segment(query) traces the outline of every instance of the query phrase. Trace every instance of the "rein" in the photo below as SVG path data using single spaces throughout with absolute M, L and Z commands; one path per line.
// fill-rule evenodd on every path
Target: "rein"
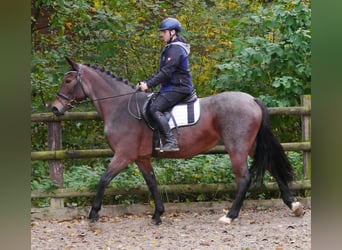
M 76 101 L 77 104 L 81 104 L 91 102 L 104 100 L 108 99 L 112 99 L 124 96 L 131 95 L 131 96 L 128 103 L 127 108 L 130 115 L 139 120 L 141 120 L 142 119 L 141 112 L 139 108 L 139 105 L 137 100 L 137 96 L 136 94 L 141 91 L 138 88 L 136 91 L 124 94 L 119 95 L 111 96 L 100 98 L 95 99 L 85 100 L 78 102 Z M 136 104 L 136 109 L 138 114 L 136 115 L 133 113 L 130 107 L 130 105 L 132 101 L 133 96 L 135 96 Z
M 74 101 L 78 104 L 81 104 L 91 102 L 99 101 L 108 99 L 112 99 L 117 98 L 123 96 L 131 95 L 135 94 L 140 90 L 136 90 L 136 91 L 124 94 L 117 95 L 111 96 L 100 98 L 93 99 L 80 101 L 81 102 Z

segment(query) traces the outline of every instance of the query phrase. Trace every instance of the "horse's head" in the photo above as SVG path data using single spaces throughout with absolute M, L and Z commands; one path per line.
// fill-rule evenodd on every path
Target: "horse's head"
M 84 91 L 81 80 L 82 69 L 82 65 L 76 63 L 70 59 L 66 57 L 66 59 L 71 66 L 71 70 L 66 73 L 65 74 L 60 88 L 56 95 L 55 99 L 52 103 L 50 107 L 51 111 L 56 115 L 63 115 L 67 111 L 75 107 L 79 101 L 83 100 L 87 97 Z

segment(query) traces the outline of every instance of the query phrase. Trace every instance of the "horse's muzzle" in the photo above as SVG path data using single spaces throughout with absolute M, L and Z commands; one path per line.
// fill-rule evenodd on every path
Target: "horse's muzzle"
M 50 111 L 53 113 L 57 116 L 61 116 L 62 115 L 68 110 L 68 106 L 61 102 L 57 99 L 50 105 L 49 110 Z
M 51 110 L 56 116 L 59 116 L 64 115 L 64 112 L 60 112 L 58 108 L 54 106 L 53 106 Z

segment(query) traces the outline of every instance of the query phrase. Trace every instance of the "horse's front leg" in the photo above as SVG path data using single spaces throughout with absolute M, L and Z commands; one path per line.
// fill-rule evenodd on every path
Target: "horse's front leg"
M 157 186 L 157 181 L 151 164 L 151 160 L 149 159 L 143 159 L 136 162 L 145 180 L 155 204 L 155 209 L 154 214 L 152 218 L 152 223 L 156 225 L 160 225 L 162 223 L 161 216 L 164 212 L 165 211 L 162 199 Z
M 124 168 L 128 166 L 129 162 L 127 159 L 123 159 L 119 156 L 116 154 L 108 166 L 107 170 L 105 172 L 101 178 L 98 184 L 97 191 L 94 199 L 92 203 L 92 207 L 88 218 L 92 221 L 90 222 L 95 222 L 99 219 L 99 215 L 98 212 L 100 211 L 106 187 L 107 187 L 112 179 L 121 172 Z
M 231 207 L 228 212 L 227 215 L 223 216 L 219 219 L 219 222 L 229 224 L 235 219 L 238 217 L 241 207 L 245 198 L 246 192 L 247 192 L 249 188 L 251 183 L 251 179 L 246 161 L 242 162 L 238 164 L 232 160 L 232 164 L 234 172 L 236 177 L 237 183 L 237 190 L 236 195 Z

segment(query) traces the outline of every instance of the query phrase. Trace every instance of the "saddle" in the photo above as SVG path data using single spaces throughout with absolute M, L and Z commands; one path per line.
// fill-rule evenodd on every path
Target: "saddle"
M 175 106 L 171 109 L 164 112 L 164 116 L 168 119 L 169 125 L 171 129 L 176 128 L 183 126 L 190 126 L 194 124 L 198 121 L 200 114 L 199 98 L 197 96 L 196 91 L 193 91 L 191 95 L 190 95 L 180 103 Z M 156 126 L 154 122 L 149 113 L 149 109 L 150 105 L 153 101 L 156 96 L 156 93 L 151 93 L 147 98 L 145 102 L 142 106 L 141 114 L 143 118 L 146 123 L 152 130 L 156 130 Z
M 199 120 L 200 115 L 200 111 L 199 98 L 194 90 L 193 93 L 188 97 L 180 103 L 175 106 L 170 110 L 163 112 L 169 123 L 170 129 L 176 128 L 178 133 L 178 127 L 185 126 L 190 126 L 194 124 Z M 153 136 L 152 140 L 153 151 L 152 155 L 156 156 L 155 148 L 162 143 L 161 140 L 162 139 L 159 132 L 156 128 L 155 122 L 154 122 L 149 113 L 149 107 L 151 103 L 156 97 L 156 93 L 151 93 L 148 97 L 142 107 L 141 113 L 143 118 L 146 123 L 153 131 Z

